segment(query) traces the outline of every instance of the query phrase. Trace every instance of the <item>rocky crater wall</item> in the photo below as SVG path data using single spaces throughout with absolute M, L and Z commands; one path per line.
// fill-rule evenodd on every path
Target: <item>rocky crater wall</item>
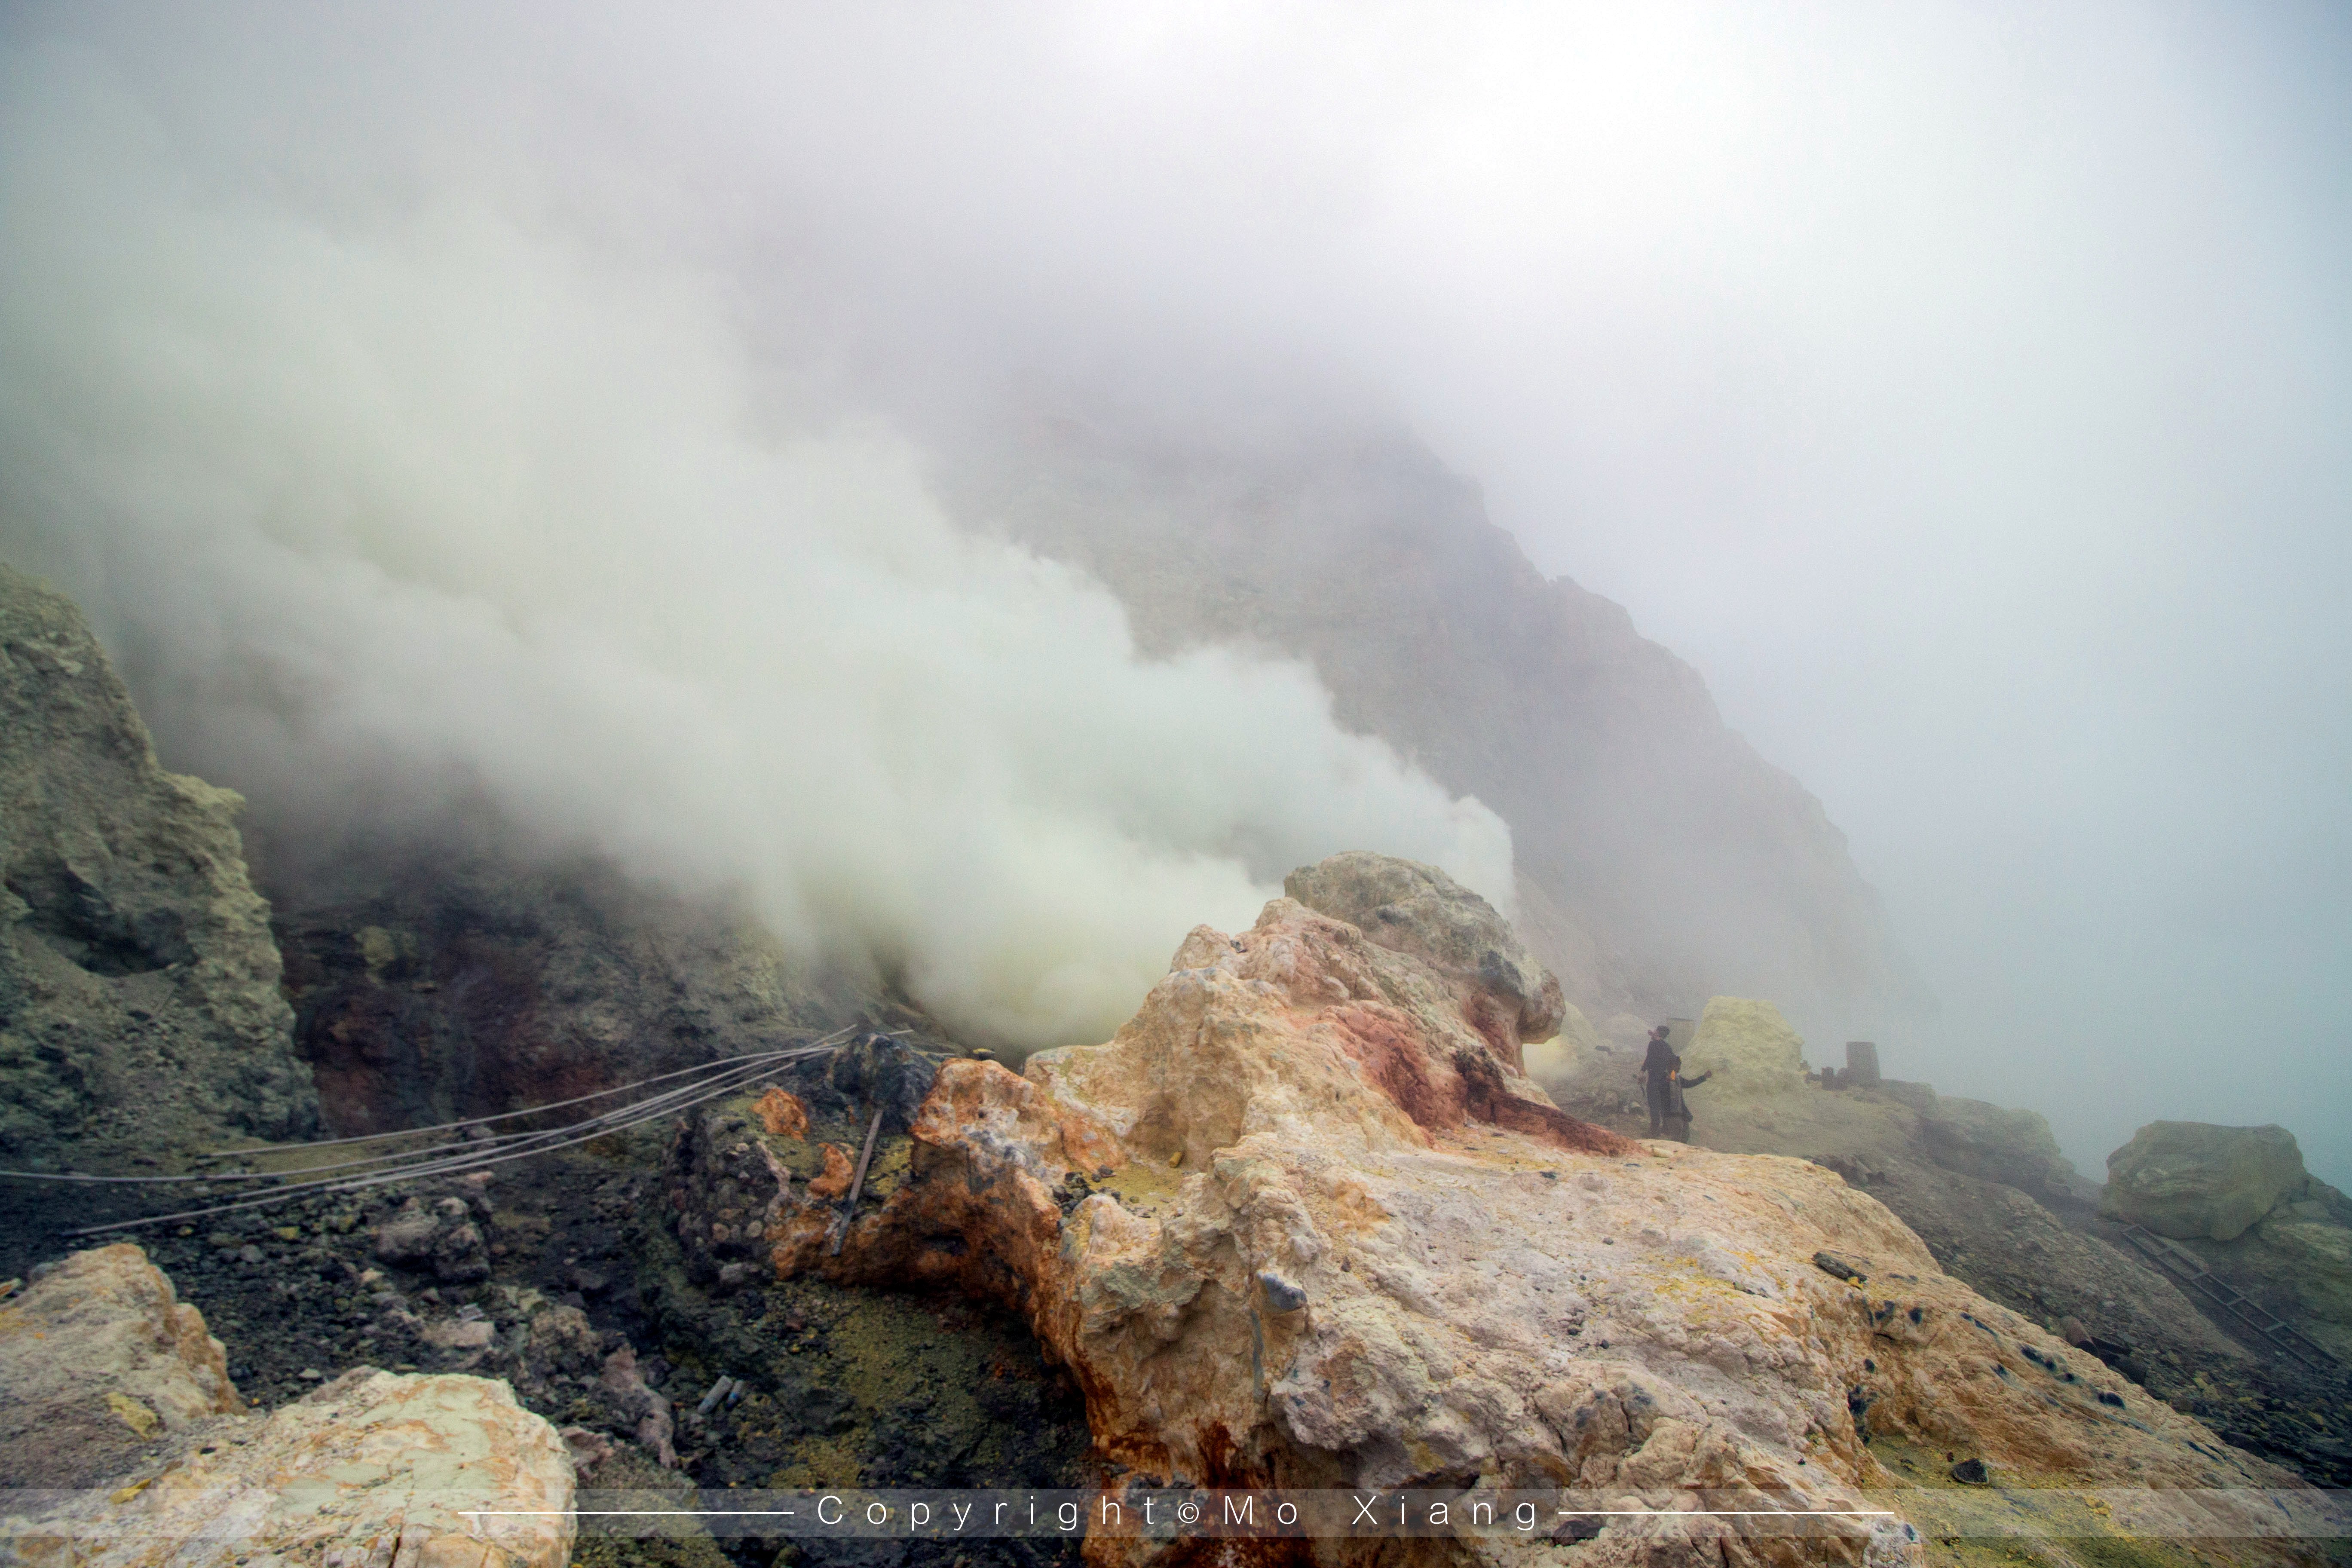
M 265 904 L 249 882 L 236 822 L 240 796 L 160 766 L 144 723 L 75 605 L 31 579 L 0 564 L 0 1158 L 14 1165 L 53 1160 L 70 1143 L 80 1159 L 176 1151 L 236 1132 L 271 1139 L 304 1136 L 316 1126 L 317 1106 L 308 1073 L 291 1050 L 291 1013 L 279 989 L 280 963 Z

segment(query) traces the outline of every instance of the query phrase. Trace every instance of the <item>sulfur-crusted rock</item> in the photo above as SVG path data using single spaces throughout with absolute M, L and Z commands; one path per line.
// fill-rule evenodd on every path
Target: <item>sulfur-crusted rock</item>
M 1684 1076 L 1715 1075 L 1706 1087 L 1706 1103 L 1718 1103 L 1731 1098 L 1777 1094 L 1803 1089 L 1802 1041 L 1770 1002 L 1717 995 L 1706 1005 L 1694 1039 L 1684 1054 Z
M 1828 1167 L 1887 1207 L 1927 1244 L 1943 1268 L 1978 1291 L 2040 1323 L 2072 1322 L 2081 1342 L 2174 1407 L 2207 1423 L 2231 1442 L 2326 1486 L 2352 1482 L 2352 1447 L 2336 1432 L 2333 1413 L 2352 1399 L 2344 1377 L 2242 1347 L 2228 1333 L 2242 1327 L 2224 1314 L 2218 1327 L 2153 1259 L 2092 1217 L 2097 1189 L 2073 1173 L 2039 1115 L 1934 1093 L 1926 1084 L 1833 1090 L 1815 1082 L 1786 1093 L 1714 1099 L 1711 1083 L 1691 1093 L 1693 1141 L 1724 1152 L 1801 1156 Z M 2352 1358 L 2352 1326 L 2325 1317 L 2325 1304 L 2341 1289 L 2327 1264 L 2331 1247 L 2351 1237 L 2352 1205 L 2315 1180 L 2303 1198 L 2281 1203 L 2263 1223 L 2231 1243 L 2188 1239 L 2206 1266 L 2329 1349 Z M 1646 1124 L 1627 1056 L 1599 1058 L 1538 1075 L 1564 1110 L 1625 1131 Z
M 1785 1500 L 1756 1506 L 1851 1507 L 1862 1489 L 1897 1484 L 1882 1453 L 1963 1450 L 2005 1479 L 2206 1487 L 2294 1485 L 2033 1323 L 1952 1280 L 1887 1210 L 1818 1164 L 1629 1141 L 1564 1116 L 1463 1017 L 1451 975 L 1286 898 L 1239 936 L 1196 929 L 1136 1016 L 1108 1044 L 1039 1054 L 1019 1077 L 989 1061 L 944 1061 L 905 1139 L 890 1139 L 894 1179 L 835 1235 L 839 1211 L 774 1172 L 810 1171 L 823 1118 L 800 1140 L 769 1133 L 751 1096 L 712 1112 L 675 1175 L 681 1226 L 753 1221 L 779 1273 L 979 1291 L 1021 1310 L 1085 1392 L 1097 1451 L 1132 1481 L 1310 1487 L 1582 1487 L 1659 1500 L 1698 1487 Z M 1609 1521 L 1578 1561 L 1664 1562 L 1639 1522 Z M 1922 1562 L 1898 1524 L 1829 1549 L 1837 1561 Z M 1098 1534 L 1087 1553 L 1099 1565 L 1155 1561 L 1149 1542 Z M 1708 1543 L 1708 1561 L 1782 1562 L 1770 1542 L 1729 1536 Z M 1523 1561 L 1511 1545 L 1454 1542 L 1432 1561 Z
M 1609 1047 L 1581 1011 L 1573 1004 L 1564 1002 L 1559 1027 L 1549 1040 L 1523 1044 L 1521 1063 L 1529 1077 L 1538 1079 L 1570 1077 L 1610 1053 Z
M 401 1376 L 359 1367 L 266 1417 L 242 1414 L 220 1344 L 137 1247 L 118 1245 L 73 1255 L 38 1275 L 21 1298 L 0 1307 L 0 1487 L 57 1489 L 14 1494 L 5 1553 L 11 1563 L 89 1568 L 212 1568 L 273 1560 L 355 1568 L 562 1568 L 572 1542 L 572 1465 L 554 1428 L 517 1404 L 506 1384 L 463 1376 Z M 548 1332 L 580 1341 L 586 1325 L 549 1322 Z
M 1518 1045 L 1549 1040 L 1559 1027 L 1566 1006 L 1559 983 L 1487 901 L 1435 867 L 1366 851 L 1343 852 L 1292 872 L 1285 879 L 1285 894 L 1317 911 L 1356 926 L 1375 944 L 1417 958 L 1463 984 L 1473 1023 L 1515 1061 Z
M 238 1131 L 272 1138 L 306 1133 L 316 1122 L 316 1098 L 291 1046 L 291 1013 L 278 988 L 280 967 L 264 902 L 250 887 L 234 820 L 242 801 L 232 792 L 163 770 L 129 695 L 71 602 L 0 564 L 0 1153 L 13 1165 L 54 1156 L 61 1143 L 177 1147 Z
M 16 1558 L 34 1568 L 212 1568 L 273 1560 L 348 1568 L 564 1568 L 573 1540 L 574 1466 L 555 1428 L 517 1405 L 506 1384 L 465 1375 L 401 1376 L 364 1367 L 352 1370 L 264 1419 L 226 1417 L 163 1462 L 116 1478 L 126 1485 L 79 1494 L 18 1534 Z
M 179 1302 L 171 1280 L 135 1245 L 121 1244 L 75 1254 L 34 1279 L 20 1295 L 0 1303 L 0 1486 L 90 1486 L 120 1468 L 151 1440 L 239 1406 L 220 1344 L 195 1307 Z
M 2243 1128 L 2177 1121 L 2156 1121 L 2139 1129 L 2129 1142 L 2108 1156 L 2108 1178 L 2100 1211 L 2165 1236 L 2228 1241 L 2243 1233 L 2284 1199 L 2302 1195 L 2309 1182 L 2294 1134 L 2278 1126 Z

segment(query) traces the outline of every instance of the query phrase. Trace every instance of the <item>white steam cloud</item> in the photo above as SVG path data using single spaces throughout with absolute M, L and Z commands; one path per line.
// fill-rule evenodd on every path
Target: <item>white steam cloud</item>
M 1245 922 L 1286 868 L 1365 846 L 1435 862 L 1500 901 L 1511 889 L 1508 829 L 1481 804 L 1454 799 L 1378 742 L 1341 732 L 1308 669 L 1213 649 L 1156 664 L 1138 658 L 1115 601 L 1071 572 L 960 531 L 926 489 L 919 453 L 887 429 L 814 420 L 759 374 L 720 286 L 686 264 L 588 238 L 545 206 L 463 183 L 312 203 L 209 187 L 130 92 L 90 56 L 36 49 L 8 58 L 0 139 L 0 547 L 80 595 L 133 662 L 179 746 L 166 761 L 241 786 L 274 818 L 331 832 L 394 799 L 429 805 L 477 789 L 535 835 L 597 846 L 634 871 L 692 888 L 741 887 L 780 936 L 807 951 L 878 959 L 951 1026 L 1022 1047 L 1103 1036 L 1127 1015 L 1190 924 Z

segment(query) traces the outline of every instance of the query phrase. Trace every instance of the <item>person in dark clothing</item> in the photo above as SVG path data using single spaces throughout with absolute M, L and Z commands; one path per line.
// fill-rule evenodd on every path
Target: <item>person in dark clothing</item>
M 1692 1117 L 1683 1098 L 1684 1089 L 1706 1082 L 1712 1073 L 1685 1080 L 1681 1076 L 1681 1058 L 1671 1047 L 1666 1026 L 1654 1027 L 1639 1075 L 1644 1082 L 1651 1137 L 1669 1137 L 1686 1142 Z
M 1650 1125 L 1649 1137 L 1664 1136 L 1664 1122 L 1677 1115 L 1678 1104 L 1675 1081 L 1681 1061 L 1669 1044 L 1667 1027 L 1662 1024 L 1652 1030 L 1644 1058 L 1637 1075 L 1643 1082 Z
M 1689 1078 L 1682 1078 L 1678 1058 L 1669 1079 L 1671 1105 L 1667 1113 L 1668 1120 L 1676 1124 L 1670 1128 L 1666 1135 L 1677 1141 L 1687 1143 L 1690 1140 L 1690 1129 L 1693 1118 L 1684 1099 L 1684 1090 L 1704 1084 L 1712 1077 L 1711 1071 Z

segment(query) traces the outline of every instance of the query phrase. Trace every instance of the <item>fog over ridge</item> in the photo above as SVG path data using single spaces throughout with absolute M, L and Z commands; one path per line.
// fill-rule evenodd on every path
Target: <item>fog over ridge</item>
M 449 517 L 520 492 L 647 512 L 663 461 L 696 468 L 688 494 L 759 481 L 702 459 L 692 433 L 738 417 L 809 493 L 860 474 L 919 555 L 931 455 L 1034 414 L 1408 430 L 1465 477 L 1539 568 L 1606 595 L 1704 675 L 1728 723 L 1820 797 L 1947 1010 L 1940 1030 L 1880 1029 L 1891 1072 L 2044 1112 L 2084 1169 L 2156 1117 L 2290 1124 L 2321 1173 L 2352 1184 L 2352 25 L 2328 5 L 1826 5 L 1791 14 L 1727 5 L 1038 6 L 993 13 L 720 5 L 678 18 L 613 6 L 110 6 L 85 2 L 8 14 L 7 331 L 51 342 L 108 300 L 163 316 L 212 295 L 278 325 L 205 373 L 277 396 L 310 426 L 406 431 L 446 458 L 401 468 Z M 367 518 L 356 484 L 303 523 L 368 535 L 267 623 L 328 668 L 338 637 L 418 658 L 394 607 L 459 651 L 541 637 L 541 699 L 614 651 L 549 606 L 623 621 L 644 541 L 551 554 L 522 589 L 431 599 L 468 572 L 516 572 L 492 538 Z M 142 427 L 93 376 L 105 354 L 0 364 L 11 535 L 136 475 L 73 472 L 55 422 L 79 418 L 105 452 L 205 452 L 239 398 Z M 175 670 L 134 628 L 152 620 L 216 668 L 216 621 L 181 613 L 276 581 L 257 558 L 187 571 L 146 544 L 111 560 L 52 528 L 45 542 L 159 698 Z M 551 470 L 497 456 L 562 447 L 551 431 L 617 363 L 651 422 L 638 467 L 584 439 Z M 200 216 L 167 244 L 84 249 L 26 221 L 28 193 L 115 235 L 156 188 L 100 169 L 168 171 L 173 211 Z M 660 776 L 688 717 L 675 665 L 646 658 L 606 673 L 656 721 L 612 777 Z M 347 339 L 317 290 L 265 286 L 262 274 L 342 283 L 419 324 Z M 1202 855 L 1285 789 L 1255 780 L 1228 814 L 1156 797 Z M 979 552 L 990 595 L 1114 608 L 1054 586 L 1054 570 Z M 417 358 L 460 344 L 424 408 L 352 350 Z M 1450 843 L 1455 809 L 1407 783 L 1372 791 Z M 282 660 L 246 718 L 266 733 L 305 693 Z M 443 270 L 356 287 L 381 239 Z M 1007 763 L 1006 797 L 1083 784 Z M 262 462 L 224 483 L 278 495 L 284 475 Z M 711 363 L 740 375 L 725 409 L 709 401 Z M 202 331 L 158 360 L 194 376 Z M 1800 1016 L 1822 1060 L 1843 1030 Z M 656 812 L 613 816 L 653 844 Z M 35 291 L 24 269 L 70 254 Z

